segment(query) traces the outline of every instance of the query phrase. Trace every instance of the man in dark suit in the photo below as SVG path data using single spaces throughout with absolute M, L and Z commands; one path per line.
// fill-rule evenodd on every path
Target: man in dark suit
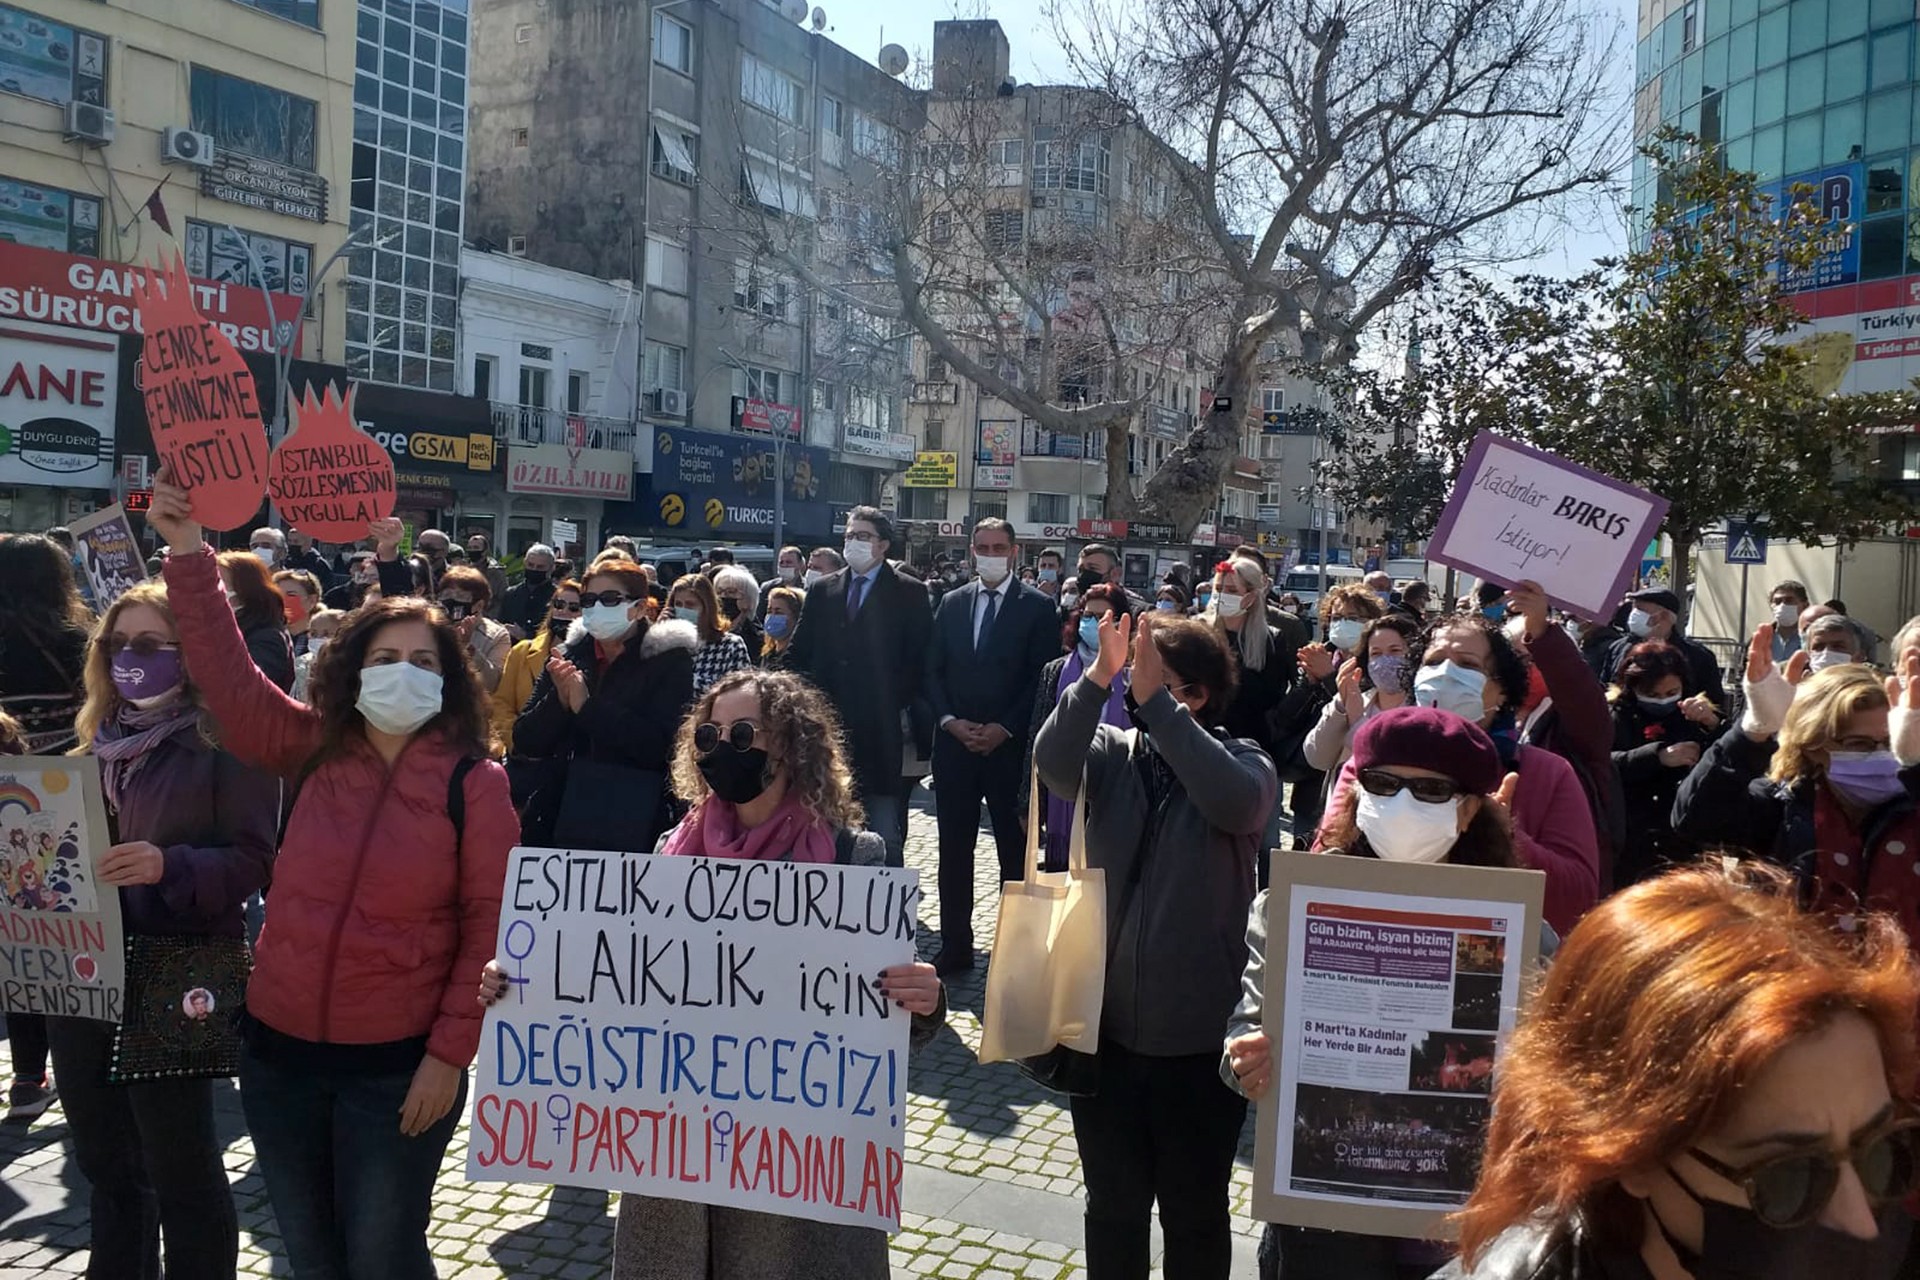
M 902 780 L 903 750 L 902 714 L 920 693 L 933 618 L 923 585 L 887 562 L 896 535 L 889 517 L 877 508 L 861 506 L 849 512 L 845 537 L 845 567 L 809 587 L 791 647 L 790 668 L 810 678 L 832 702 L 841 719 L 869 829 L 886 839 L 890 865 L 903 866 L 907 795 Z
M 1021 766 L 1041 667 L 1062 652 L 1060 626 L 1054 601 L 1011 576 L 1019 554 L 1011 525 L 1001 518 L 980 519 L 971 534 L 976 580 L 945 594 L 935 616 L 926 690 L 939 726 L 932 763 L 938 828 L 942 947 L 934 966 L 944 976 L 973 968 L 974 860 L 982 799 L 990 814 L 1003 881 L 1022 878 L 1025 845 L 1019 801 Z

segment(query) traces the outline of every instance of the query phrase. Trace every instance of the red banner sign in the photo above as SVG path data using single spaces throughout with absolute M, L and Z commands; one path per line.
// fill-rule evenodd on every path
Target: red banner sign
M 1082 519 L 1078 522 L 1078 532 L 1081 537 L 1116 539 L 1124 538 L 1128 532 L 1129 524 L 1126 520 Z
M 396 497 L 393 457 L 357 425 L 352 412 L 353 391 L 344 398 L 329 384 L 323 397 L 316 396 L 312 386 L 293 408 L 293 432 L 274 449 L 269 469 L 268 493 L 289 525 L 327 542 L 353 542 L 367 536 L 370 522 L 392 515 Z

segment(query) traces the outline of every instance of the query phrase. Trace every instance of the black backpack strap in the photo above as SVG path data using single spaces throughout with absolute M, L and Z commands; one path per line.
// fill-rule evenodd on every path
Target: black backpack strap
M 293 813 L 301 794 L 308 779 L 318 766 L 318 754 L 305 760 L 291 782 L 290 787 L 283 800 L 284 804 L 280 826 L 276 840 L 276 849 L 284 843 Z
M 479 757 L 467 756 L 457 762 L 450 776 L 447 800 L 447 810 L 456 834 L 456 848 L 464 839 L 464 825 L 466 805 L 464 794 L 465 780 L 479 762 Z

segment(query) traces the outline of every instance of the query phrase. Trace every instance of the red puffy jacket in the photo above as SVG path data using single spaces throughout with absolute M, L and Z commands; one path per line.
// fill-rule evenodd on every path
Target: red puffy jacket
M 248 1013 L 277 1032 L 317 1043 L 374 1044 L 427 1035 L 429 1054 L 464 1068 L 476 1053 L 483 1019 L 475 994 L 482 967 L 493 955 L 508 855 L 519 834 L 505 771 L 494 761 L 480 761 L 465 778 L 464 838 L 458 845 L 446 804 L 451 775 L 465 751 L 436 734 L 422 733 L 410 741 L 391 766 L 362 737 L 307 775 L 275 865 L 267 926 L 259 941 L 247 997 Z M 297 778 L 320 744 L 322 727 L 316 712 L 277 689 L 253 664 L 220 589 L 213 553 L 170 557 L 164 572 L 190 675 L 220 727 L 222 745 L 235 756 L 286 779 Z

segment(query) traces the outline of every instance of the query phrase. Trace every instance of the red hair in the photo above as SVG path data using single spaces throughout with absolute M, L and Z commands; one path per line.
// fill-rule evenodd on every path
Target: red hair
M 1730 871 L 1712 863 L 1669 873 L 1614 895 L 1590 911 L 1568 937 L 1501 1059 L 1479 1183 L 1458 1218 L 1463 1258 L 1469 1267 L 1500 1233 L 1543 1212 L 1558 1222 L 1584 1212 L 1593 1231 L 1618 1248 L 1637 1249 L 1645 1225 L 1638 1206 L 1620 1187 L 1621 1178 L 1661 1166 L 1725 1122 L 1747 1084 L 1789 1043 L 1815 1033 L 1841 1013 L 1856 1012 L 1874 1025 L 1893 1095 L 1907 1095 L 1915 1064 L 1913 1029 L 1920 977 L 1899 926 L 1888 916 L 1860 912 L 1852 934 L 1796 904 L 1792 876 L 1762 864 L 1742 863 Z

